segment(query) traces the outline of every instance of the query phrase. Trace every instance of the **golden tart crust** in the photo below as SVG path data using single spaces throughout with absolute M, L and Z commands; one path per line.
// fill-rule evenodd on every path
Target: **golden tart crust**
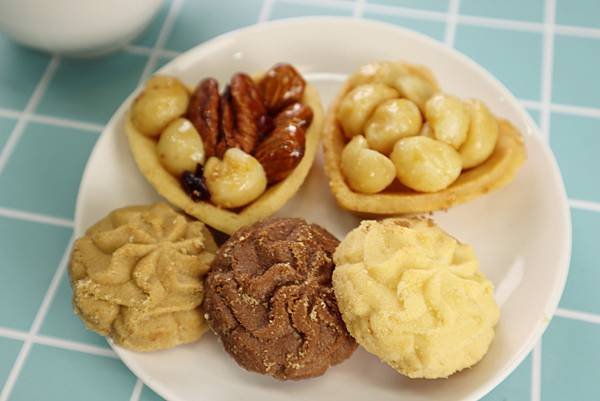
M 320 140 L 324 116 L 318 92 L 313 86 L 307 85 L 304 92 L 302 103 L 310 107 L 313 112 L 313 120 L 306 132 L 305 152 L 303 158 L 293 171 L 283 180 L 273 185 L 269 186 L 261 196 L 253 202 L 237 211 L 225 209 L 206 201 L 194 202 L 183 190 L 178 179 L 167 171 L 160 162 L 156 148 L 156 141 L 140 132 L 135 128 L 128 114 L 125 127 L 130 148 L 140 172 L 157 191 L 164 198 L 187 213 L 214 228 L 227 234 L 231 234 L 241 227 L 249 225 L 271 215 L 281 208 L 298 190 L 308 174 L 313 163 Z
M 524 141 L 518 130 L 508 120 L 498 119 L 499 135 L 497 144 L 491 156 L 479 166 L 463 171 L 455 182 L 445 189 L 431 193 L 417 192 L 402 186 L 396 180 L 388 189 L 376 194 L 365 194 L 353 191 L 348 185 L 341 170 L 341 154 L 347 141 L 336 116 L 336 111 L 342 99 L 353 88 L 355 83 L 367 83 L 368 79 L 354 75 L 349 78 L 328 110 L 323 127 L 323 146 L 326 172 L 331 190 L 338 204 L 345 209 L 359 213 L 383 215 L 391 215 L 409 213 L 419 213 L 445 209 L 474 199 L 495 189 L 503 187 L 513 179 L 526 158 Z M 403 64 L 411 72 L 429 81 L 435 89 L 439 89 L 434 77 L 425 67 Z

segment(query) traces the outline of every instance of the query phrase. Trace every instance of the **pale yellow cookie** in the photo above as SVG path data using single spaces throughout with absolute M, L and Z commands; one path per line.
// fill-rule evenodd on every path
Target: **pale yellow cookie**
M 341 242 L 334 255 L 335 269 L 333 275 L 333 285 L 340 312 L 349 331 L 359 344 L 402 374 L 412 378 L 442 378 L 475 364 L 485 355 L 494 336 L 494 329 L 499 317 L 499 309 L 493 297 L 493 284 L 480 272 L 478 261 L 472 248 L 459 242 L 439 228 L 430 220 L 396 218 L 379 221 L 364 221 Z
M 147 206 L 133 206 L 115 210 L 88 230 L 85 235 L 76 241 L 72 251 L 69 269 L 73 295 L 74 310 L 90 330 L 109 337 L 118 345 L 137 351 L 155 351 L 198 340 L 208 328 L 199 308 L 204 296 L 203 287 L 204 275 L 209 269 L 217 247 L 211 234 L 202 222 L 191 221 L 165 204 L 158 204 Z

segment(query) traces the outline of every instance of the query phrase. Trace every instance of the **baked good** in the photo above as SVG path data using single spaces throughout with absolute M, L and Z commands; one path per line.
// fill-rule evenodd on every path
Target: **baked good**
M 331 365 L 339 363 L 350 356 L 357 345 L 348 333 L 340 316 L 331 285 L 333 266 L 332 255 L 339 241 L 318 225 L 308 223 L 301 219 L 277 218 L 259 222 L 239 230 L 220 248 L 205 282 L 205 297 L 202 307 L 209 325 L 219 337 L 226 351 L 235 359 L 238 364 L 248 370 L 269 375 L 280 380 L 300 379 L 322 375 Z
M 115 210 L 87 230 L 86 234 L 74 243 L 69 267 L 70 279 L 73 290 L 73 303 L 75 311 L 89 329 L 112 339 L 117 345 L 137 351 L 155 351 L 198 340 L 206 330 L 206 325 L 199 308 L 203 298 L 203 277 L 208 270 L 216 252 L 216 245 L 210 233 L 202 222 L 191 221 L 165 204 L 158 203 L 146 206 L 133 206 Z
M 252 78 L 242 73 L 235 74 L 221 95 L 216 79 L 204 78 L 191 93 L 176 78 L 160 76 L 153 77 L 133 104 L 125 126 L 131 151 L 141 173 L 162 196 L 188 214 L 229 235 L 239 228 L 269 216 L 282 207 L 297 191 L 306 177 L 312 165 L 320 139 L 323 115 L 318 93 L 290 64 L 278 64 L 265 73 Z
M 336 267 L 333 274 L 333 284 L 340 311 L 349 331 L 359 344 L 402 374 L 412 378 L 443 378 L 477 363 L 486 353 L 494 336 L 494 329 L 499 317 L 499 309 L 493 297 L 493 284 L 480 272 L 478 261 L 472 248 L 461 243 L 439 228 L 429 219 L 392 218 L 380 221 L 363 221 L 359 227 L 350 232 L 337 248 L 334 257 Z
M 338 204 L 348 210 L 360 213 L 385 215 L 426 212 L 443 209 L 468 201 L 505 185 L 513 179 L 525 159 L 524 141 L 517 129 L 508 121 L 496 118 L 482 101 L 472 100 L 465 101 L 442 92 L 434 77 L 426 68 L 405 63 L 387 61 L 367 64 L 349 77 L 326 116 L 323 132 L 325 166 L 331 189 Z

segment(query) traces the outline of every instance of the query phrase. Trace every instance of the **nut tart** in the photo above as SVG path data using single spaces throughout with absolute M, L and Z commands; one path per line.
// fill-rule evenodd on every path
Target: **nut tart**
M 221 92 L 215 79 L 205 78 L 191 91 L 175 78 L 156 75 L 148 81 L 144 90 L 134 101 L 125 123 L 130 148 L 139 170 L 160 195 L 190 215 L 218 230 L 228 234 L 271 215 L 281 208 L 298 190 L 304 181 L 313 163 L 320 138 L 324 116 L 318 92 L 289 64 L 277 64 L 265 73 L 251 77 L 243 73 L 235 74 Z
M 329 110 L 323 127 L 323 142 L 326 171 L 331 189 L 339 206 L 358 213 L 381 215 L 426 212 L 445 209 L 468 201 L 508 184 L 515 176 L 526 156 L 523 138 L 516 128 L 508 121 L 496 118 L 483 102 L 474 99 L 464 100 L 441 91 L 434 77 L 426 68 L 399 62 L 382 61 L 366 65 L 350 76 Z

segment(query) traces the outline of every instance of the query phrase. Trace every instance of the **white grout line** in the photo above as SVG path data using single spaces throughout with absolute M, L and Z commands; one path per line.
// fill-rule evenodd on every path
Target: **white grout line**
M 269 20 L 274 0 L 263 0 L 263 3 L 259 14 L 258 21 L 260 23 L 264 22 Z
M 76 351 L 87 354 L 106 357 L 114 358 L 118 359 L 117 354 L 111 349 L 78 342 L 71 341 L 49 336 L 38 335 L 33 337 L 33 343 L 44 345 L 67 350 Z
M 550 124 L 551 116 L 550 105 L 552 93 L 553 56 L 554 42 L 554 35 L 553 28 L 555 20 L 556 4 L 556 0 L 545 0 L 544 31 L 544 41 L 542 59 L 541 88 L 541 101 L 540 128 L 544 137 L 548 139 L 550 135 Z
M 508 30 L 536 32 L 542 32 L 544 28 L 544 24 L 496 18 L 485 17 L 470 15 L 458 15 L 458 21 L 462 24 L 484 27 L 490 27 Z
M 54 274 L 38 311 L 36 315 L 23 345 L 16 359 L 8 377 L 0 394 L 0 401 L 8 401 L 10 395 L 31 349 L 34 338 L 38 333 L 44 320 L 56 292 L 58 288 L 63 275 L 66 269 L 72 244 L 74 239 L 72 236 L 65 250 L 59 265 Z
M 595 118 L 600 118 L 600 108 L 592 108 L 576 106 L 567 105 L 559 104 L 550 104 L 551 111 L 559 113 L 580 116 Z
M 130 398 L 129 401 L 139 401 L 143 388 L 143 382 L 139 379 L 137 379 Z
M 181 54 L 181 52 L 174 51 L 165 49 L 155 49 L 142 46 L 130 45 L 125 47 L 125 51 L 132 54 L 141 55 L 151 55 L 154 50 L 158 53 L 158 56 L 169 58 L 173 58 Z
M 354 18 L 359 18 L 363 17 L 365 8 L 366 0 L 355 0 L 355 5 L 353 13 Z
M 576 209 L 592 211 L 596 212 L 600 212 L 600 203 L 596 202 L 574 199 L 569 199 L 569 204 L 571 208 L 575 208 Z
M 519 101 L 523 106 L 527 108 L 534 109 L 538 110 L 542 108 L 541 102 L 532 100 L 524 99 L 519 99 Z
M 449 4 L 448 13 L 448 17 L 446 21 L 446 25 L 445 36 L 444 42 L 450 47 L 454 47 L 455 38 L 457 25 L 457 20 L 459 12 L 460 4 L 460 0 L 450 0 Z
M 596 314 L 570 310 L 560 308 L 556 310 L 555 315 L 561 317 L 581 321 L 596 324 L 600 324 L 600 315 Z
M 20 111 L 9 109 L 1 109 L 0 107 L 0 117 L 12 118 L 16 119 L 20 118 L 22 114 Z
M 0 327 L 0 337 L 10 338 L 11 339 L 25 341 L 28 336 L 29 335 L 25 332 L 20 331 L 8 328 Z
M 280 3 L 296 4 L 320 6 L 323 7 L 336 8 L 342 10 L 354 9 L 354 5 L 350 2 L 345 0 L 279 0 Z
M 0 216 L 9 218 L 22 220 L 51 225 L 64 227 L 73 228 L 74 224 L 72 220 L 50 216 L 24 211 L 11 209 L 0 207 Z
M 37 114 L 29 115 L 29 120 L 33 122 L 42 123 L 63 127 L 70 128 L 79 129 L 79 130 L 96 132 L 98 133 L 104 131 L 104 126 L 99 124 L 89 123 L 81 121 L 74 120 Z
M 600 39 L 600 29 L 574 26 L 560 25 L 555 25 L 554 30 L 557 34 L 569 36 L 573 36 L 590 39 Z
M 364 8 L 367 11 L 380 14 L 389 15 L 394 15 L 418 19 L 438 21 L 444 22 L 448 18 L 445 13 L 433 11 L 417 9 L 407 7 L 383 5 L 367 3 Z
M 542 358 L 542 341 L 541 337 L 537 344 L 534 348 L 532 354 L 532 361 L 531 384 L 531 401 L 541 401 L 541 380 Z
M 0 151 L 0 176 L 17 143 L 22 135 L 27 124 L 28 115 L 34 111 L 46 90 L 49 83 L 59 65 L 60 60 L 57 56 L 53 56 L 41 78 L 34 90 L 25 108 L 18 121 L 3 147 Z
M 181 8 L 183 4 L 183 0 L 173 0 L 167 15 L 160 31 L 154 47 L 153 47 L 148 60 L 140 78 L 139 84 L 142 85 L 151 74 L 155 68 L 159 57 L 159 53 L 164 46 Z

